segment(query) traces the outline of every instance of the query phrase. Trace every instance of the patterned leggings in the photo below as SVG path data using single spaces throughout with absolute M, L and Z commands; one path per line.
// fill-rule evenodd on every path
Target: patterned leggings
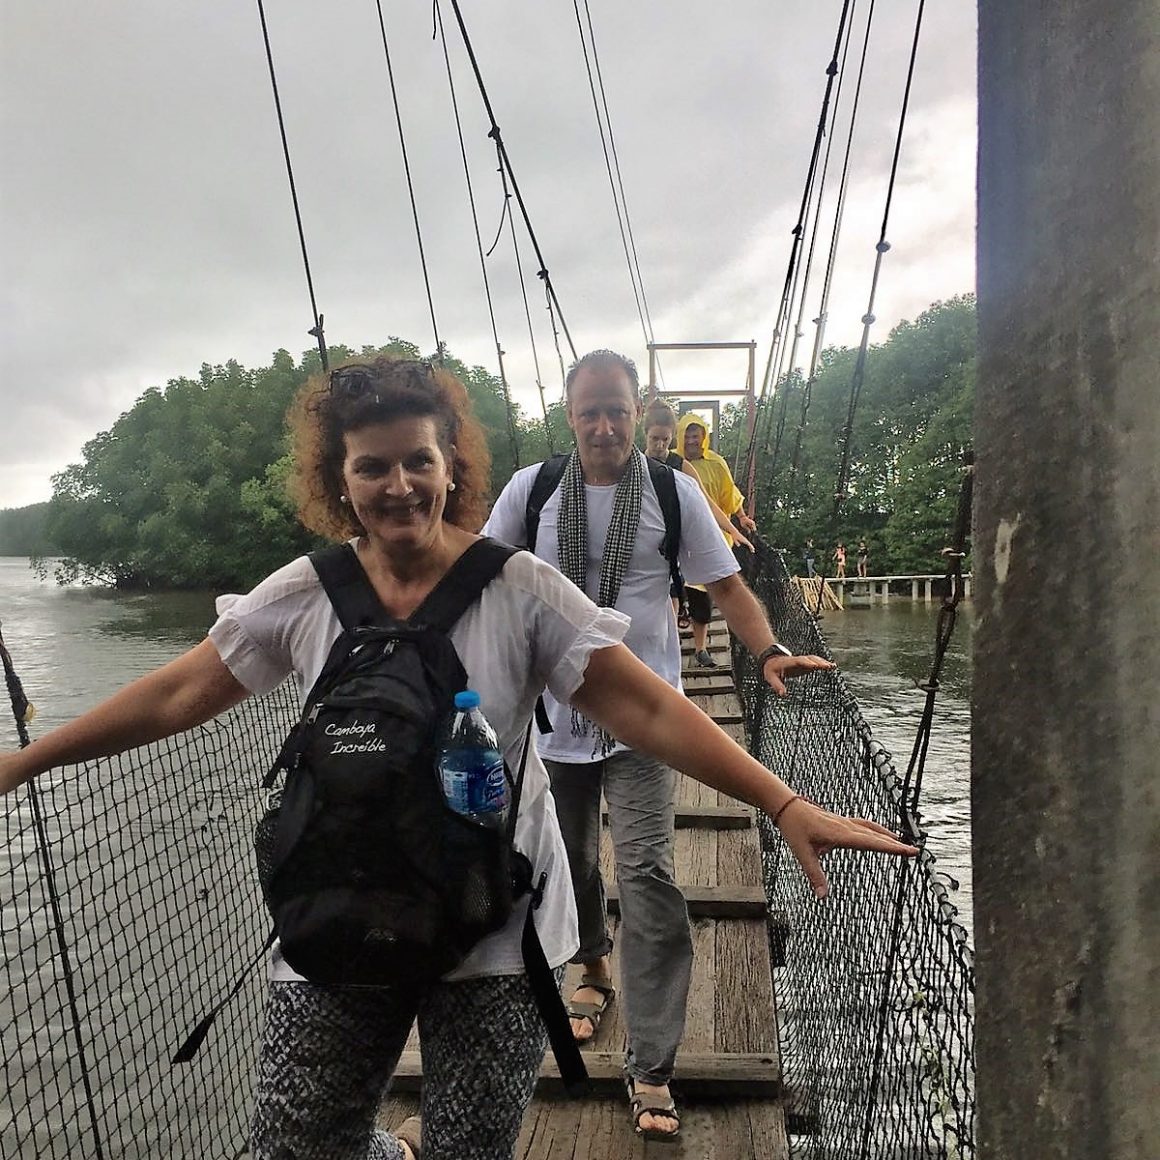
M 421 996 L 388 988 L 323 987 L 303 982 L 272 982 L 268 999 L 250 1147 L 253 1160 L 401 1160 L 404 1152 L 394 1136 L 373 1127 L 378 1107 L 404 1046 L 414 1018 L 418 1016 L 424 1076 L 422 1105 L 424 1160 L 510 1160 L 546 1046 L 546 1033 L 525 975 L 486 977 L 440 984 Z

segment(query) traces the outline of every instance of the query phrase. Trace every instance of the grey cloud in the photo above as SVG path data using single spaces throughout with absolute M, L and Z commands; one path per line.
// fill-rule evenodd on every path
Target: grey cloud
M 48 471 L 64 467 L 147 386 L 230 357 L 261 364 L 277 347 L 306 350 L 310 313 L 256 13 L 251 5 L 158 6 L 142 0 L 100 0 L 84 6 L 36 5 L 7 13 L 3 63 L 5 156 L 19 160 L 4 182 L 5 339 L 9 357 L 0 393 L 0 504 L 46 498 Z M 616 141 L 658 340 L 768 338 L 816 122 L 837 9 L 749 0 L 709 8 L 688 0 L 592 7 Z M 288 0 L 267 10 L 317 292 L 330 339 L 357 345 L 400 333 L 430 348 L 431 333 L 373 5 L 345 0 L 326 6 Z M 518 0 L 463 6 L 498 119 L 577 346 L 616 343 L 641 357 L 644 345 L 625 267 L 571 6 Z M 384 5 L 442 338 L 468 362 L 495 363 L 440 48 L 432 42 L 429 5 Z M 973 105 L 973 7 L 929 9 L 913 102 L 927 116 L 917 169 L 905 169 L 911 217 L 945 222 L 948 192 L 940 181 L 939 109 Z M 857 156 L 858 190 L 874 191 L 872 211 L 851 218 L 874 220 L 892 140 L 914 12 L 891 6 L 878 17 Z M 499 221 L 501 197 L 484 114 L 453 23 L 447 29 L 485 245 Z M 502 242 L 489 264 L 501 335 L 521 403 L 538 406 L 510 243 Z M 531 247 L 521 238 L 545 384 L 559 380 Z M 926 263 L 912 292 L 926 301 L 967 288 Z M 840 277 L 863 293 L 866 237 Z M 957 221 L 971 233 L 973 191 L 961 188 Z M 891 256 L 892 270 L 908 269 L 901 245 Z

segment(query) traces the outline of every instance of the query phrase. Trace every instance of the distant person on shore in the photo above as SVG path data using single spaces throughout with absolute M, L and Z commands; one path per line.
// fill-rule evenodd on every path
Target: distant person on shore
M 835 579 L 844 579 L 847 559 L 847 550 L 843 542 L 839 542 L 836 547 L 832 557 L 836 566 L 835 575 Z
M 668 1089 L 682 1035 L 691 973 L 692 944 L 684 896 L 676 883 L 673 847 L 675 772 L 702 743 L 670 722 L 656 726 L 672 732 L 663 748 L 642 733 L 610 725 L 590 712 L 588 699 L 567 701 L 552 687 L 543 698 L 553 729 L 536 742 L 547 765 L 569 859 L 579 918 L 581 981 L 570 1002 L 573 1034 L 579 1042 L 591 1041 L 615 993 L 604 884 L 600 870 L 601 790 L 607 802 L 621 903 L 620 952 L 630 1110 L 636 1134 L 661 1141 L 676 1137 L 681 1121 Z M 642 412 L 636 364 L 618 353 L 602 349 L 585 355 L 572 366 L 566 380 L 567 419 L 577 442 L 556 488 L 539 511 L 534 551 L 606 607 L 630 617 L 624 643 L 680 701 L 680 642 L 666 599 L 672 577 L 661 547 L 667 532 L 656 488 L 634 440 Z M 735 632 L 758 659 L 758 669 L 776 693 L 785 694 L 785 678 L 833 666 L 820 657 L 796 657 L 776 643 L 762 607 L 738 575 L 738 565 L 711 516 L 702 493 L 686 475 L 673 472 L 681 515 L 680 564 L 686 579 L 707 584 Z M 541 464 L 517 471 L 496 500 L 484 532 L 516 545 L 528 544 L 528 506 Z M 643 687 L 625 671 L 617 692 L 621 702 L 652 701 L 653 678 Z
M 813 540 L 812 538 L 807 538 L 803 551 L 803 562 L 805 567 L 807 579 L 815 577 L 815 567 L 816 553 Z
M 744 497 L 735 484 L 726 461 L 709 447 L 709 433 L 705 420 L 694 414 L 683 415 L 677 425 L 677 443 L 685 460 L 694 468 L 707 495 L 728 516 L 736 518 L 745 531 L 754 531 L 757 525 L 744 511 Z M 700 667 L 713 668 L 717 665 L 707 648 L 708 627 L 712 617 L 713 599 L 703 586 L 686 584 L 693 638 L 693 662 Z
M 868 577 L 869 549 L 865 539 L 861 539 L 858 544 L 857 551 L 857 573 L 858 577 L 863 578 Z

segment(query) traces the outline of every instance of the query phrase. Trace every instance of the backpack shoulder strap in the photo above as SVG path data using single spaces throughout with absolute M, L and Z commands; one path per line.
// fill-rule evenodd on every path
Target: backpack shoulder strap
M 309 557 L 344 629 L 348 632 L 361 625 L 390 623 L 390 619 L 361 565 L 353 548 L 349 543 L 341 543 L 311 552 Z
M 456 561 L 410 617 L 409 622 L 414 626 L 423 625 L 448 633 L 463 614 L 479 597 L 485 588 L 519 549 L 487 537 L 483 537 L 471 545 Z
M 681 511 L 673 469 L 646 456 L 646 461 L 662 512 L 666 531 L 662 548 L 662 553 L 668 562 L 673 583 L 679 585 L 683 583 L 679 566 L 679 553 L 681 538 Z
M 545 503 L 558 487 L 562 478 L 569 456 L 568 454 L 558 454 L 541 463 L 528 498 L 525 513 L 526 532 L 525 537 L 527 550 L 534 552 L 541 512 Z

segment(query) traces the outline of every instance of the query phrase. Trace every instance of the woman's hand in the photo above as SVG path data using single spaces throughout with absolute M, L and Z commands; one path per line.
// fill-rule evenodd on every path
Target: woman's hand
M 781 809 L 777 824 L 791 851 L 801 866 L 817 898 L 825 898 L 830 887 L 820 860 L 822 856 L 837 848 L 877 851 L 895 855 L 910 856 L 917 854 L 917 847 L 901 842 L 886 828 L 869 820 L 844 817 L 831 813 L 803 798 L 797 796 Z
M 746 548 L 751 552 L 755 552 L 754 546 L 748 538 L 735 528 L 731 528 L 729 533 L 735 547 L 742 546 Z
M 810 672 L 832 670 L 837 667 L 834 663 L 816 655 L 798 655 L 790 656 L 774 655 L 767 659 L 762 669 L 762 677 L 778 696 L 785 697 L 787 693 L 785 681 Z

